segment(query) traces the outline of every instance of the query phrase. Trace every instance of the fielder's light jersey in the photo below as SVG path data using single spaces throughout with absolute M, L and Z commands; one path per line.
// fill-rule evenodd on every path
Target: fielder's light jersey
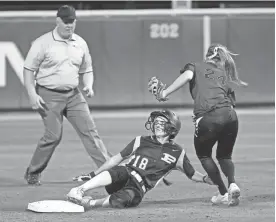
M 162 144 L 153 136 L 138 136 L 128 144 L 125 149 L 120 152 L 122 157 L 130 159 L 127 164 L 126 162 L 126 167 L 130 168 L 136 171 L 142 178 L 146 186 L 147 190 L 149 190 L 156 186 L 159 181 L 173 170 L 177 169 L 189 175 L 191 171 L 194 173 L 194 170 L 189 161 L 185 153 L 185 150 L 175 143 L 168 143 Z
M 205 113 L 218 107 L 229 106 L 234 105 L 234 102 L 232 96 L 234 93 L 230 86 L 229 87 L 229 82 L 226 76 L 225 70 L 218 68 L 215 64 L 210 63 L 201 62 L 203 63 L 194 63 L 196 64 L 190 63 L 186 64 L 183 70 L 181 70 L 181 74 L 187 70 L 191 70 L 194 73 L 193 78 L 190 82 L 190 92 L 192 97 L 194 101 L 194 116 L 200 116 Z
M 36 39 L 33 43 L 28 53 L 24 64 L 24 68 L 35 72 L 35 78 L 38 84 L 50 89 L 59 89 L 63 90 L 76 88 L 79 83 L 79 74 L 81 74 L 93 71 L 92 66 L 92 61 L 87 44 L 84 39 L 77 35 L 78 34 L 73 34 L 71 39 L 66 41 L 59 36 L 56 29 L 43 35 Z

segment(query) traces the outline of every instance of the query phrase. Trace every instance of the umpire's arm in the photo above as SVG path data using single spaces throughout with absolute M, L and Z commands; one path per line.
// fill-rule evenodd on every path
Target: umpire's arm
M 195 170 L 193 166 L 191 165 L 190 161 L 187 156 L 184 149 L 183 149 L 181 154 L 176 165 L 176 168 L 182 172 L 185 173 L 188 178 L 196 182 L 200 182 L 204 183 L 208 182 L 204 179 L 206 179 L 206 176 Z

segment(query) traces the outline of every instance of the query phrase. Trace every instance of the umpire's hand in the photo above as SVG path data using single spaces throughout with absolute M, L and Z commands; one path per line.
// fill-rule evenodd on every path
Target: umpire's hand
M 94 96 L 94 92 L 92 88 L 92 87 L 85 86 L 83 89 L 84 93 L 85 91 L 86 96 L 90 98 L 90 97 Z
M 44 114 L 46 111 L 47 110 L 48 110 L 45 102 L 38 94 L 34 94 L 36 95 L 30 96 L 30 103 L 33 110 L 41 112 L 41 110 Z

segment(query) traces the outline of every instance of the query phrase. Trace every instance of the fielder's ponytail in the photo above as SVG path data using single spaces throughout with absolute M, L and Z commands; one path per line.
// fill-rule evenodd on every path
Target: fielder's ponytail
M 217 60 L 214 62 L 219 62 L 224 66 L 226 73 L 228 79 L 239 86 L 247 86 L 248 84 L 239 79 L 239 78 L 235 62 L 233 58 L 232 59 L 232 55 L 238 55 L 229 51 L 225 46 L 218 44 L 210 46 L 210 47 L 207 54 L 207 59 L 212 60 Z
M 231 55 L 235 55 L 234 54 L 230 52 L 226 49 L 225 56 L 226 58 L 224 66 L 226 71 L 226 73 L 228 77 L 228 79 L 239 86 L 247 86 L 248 84 L 239 79 L 239 78 L 235 62 Z

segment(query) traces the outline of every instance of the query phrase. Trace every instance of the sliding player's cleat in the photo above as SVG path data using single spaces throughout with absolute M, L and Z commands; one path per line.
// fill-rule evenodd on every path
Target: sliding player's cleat
M 81 204 L 81 201 L 84 195 L 84 191 L 79 187 L 75 187 L 74 189 L 73 187 L 67 195 L 67 199 L 72 202 L 78 204 L 82 205 Z

